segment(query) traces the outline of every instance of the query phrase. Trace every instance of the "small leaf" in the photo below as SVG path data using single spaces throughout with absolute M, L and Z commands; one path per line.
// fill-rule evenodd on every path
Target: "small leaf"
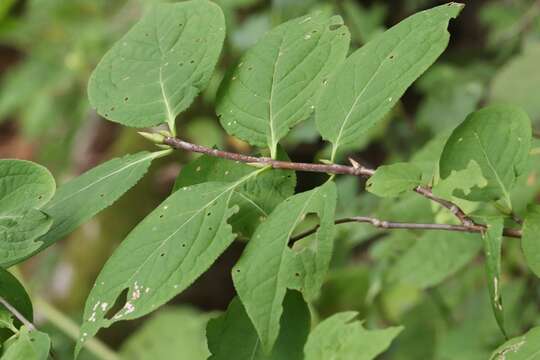
M 488 229 L 482 236 L 484 243 L 484 250 L 485 256 L 487 281 L 492 309 L 497 323 L 504 336 L 507 337 L 504 325 L 504 316 L 501 293 L 500 275 L 501 271 L 501 253 L 502 241 L 503 221 L 502 217 L 488 222 Z
M 453 171 L 465 169 L 473 159 L 480 167 L 483 175 L 487 181 L 487 185 L 480 189 L 474 189 L 462 198 L 473 201 L 495 201 L 503 198 L 507 207 L 511 208 L 509 193 L 516 180 L 526 169 L 531 139 L 531 124 L 525 112 L 518 108 L 506 105 L 496 105 L 487 107 L 471 114 L 452 133 L 445 146 L 439 163 L 441 178 L 447 178 Z
M 538 354 L 540 354 L 540 327 L 534 327 L 525 334 L 507 341 L 493 352 L 490 358 L 492 360 L 533 360 L 538 358 Z
M 421 184 L 422 176 L 422 170 L 415 165 L 410 163 L 397 163 L 390 165 L 382 166 L 378 167 L 374 175 L 369 178 L 366 184 L 366 189 L 370 192 L 381 197 L 396 197 L 404 192 L 409 191 Z
M 333 246 L 335 203 L 336 205 L 336 191 L 334 182 L 327 183 L 310 191 L 294 195 L 278 205 L 265 222 L 258 227 L 239 260 L 233 269 L 233 281 L 239 297 L 259 336 L 264 351 L 269 354 L 279 334 L 282 304 L 287 288 L 301 290 L 309 300 L 317 295 L 329 265 Z M 311 236 L 313 243 L 301 249 L 289 248 L 288 243 L 295 229 L 308 213 L 316 213 L 320 220 L 320 225 L 315 234 Z
M 217 112 L 223 126 L 228 133 L 257 146 L 269 146 L 273 158 L 276 154 L 278 142 L 288 133 L 291 127 L 307 119 L 314 109 L 320 89 L 328 76 L 345 57 L 349 47 L 350 34 L 339 16 L 330 17 L 321 11 L 304 17 L 291 20 L 270 31 L 251 49 L 245 54 L 238 65 L 223 81 L 218 97 Z
M 212 354 L 208 360 L 276 360 L 280 359 L 295 360 L 303 360 L 303 347 L 307 339 L 310 328 L 310 314 L 308 306 L 299 293 L 294 291 L 288 291 L 283 302 L 284 311 L 281 320 L 281 330 L 272 352 L 268 355 L 263 353 L 257 333 L 238 298 L 233 299 L 225 314 L 216 319 L 210 320 L 207 329 L 208 346 Z
M 29 321 L 33 321 L 33 311 L 31 301 L 26 291 L 14 275 L 2 268 L 0 268 L 0 297 L 19 312 L 25 318 Z M 0 305 L 0 344 L 2 343 L 11 336 L 11 332 L 2 328 L 13 330 L 23 325 L 19 320 L 13 317 L 10 311 L 1 304 Z
M 235 237 L 227 221 L 237 210 L 237 206 L 231 207 L 230 202 L 234 189 L 258 174 L 259 169 L 233 183 L 211 182 L 183 188 L 170 195 L 163 203 L 136 226 L 108 260 L 100 273 L 86 302 L 81 332 L 83 336 L 77 344 L 77 352 L 85 340 L 96 333 L 100 328 L 109 326 L 118 321 L 138 318 L 156 309 L 192 284 L 218 257 L 231 244 Z M 108 314 L 115 303 L 122 299 L 123 291 L 127 291 L 127 298 L 123 301 L 123 307 L 114 314 Z
M 44 333 L 35 330 L 30 331 L 23 325 L 13 343 L 11 343 L 2 356 L 2 360 L 47 360 L 49 357 L 49 352 L 51 343 L 48 335 Z
M 293 195 L 296 183 L 296 174 L 292 171 L 274 169 L 270 171 L 266 171 L 244 183 L 235 190 L 230 204 L 239 205 L 239 212 L 233 216 L 230 221 L 234 231 L 245 237 L 249 237 L 260 223 L 265 220 L 275 207 L 288 197 Z M 174 191 L 183 187 L 211 181 L 221 181 L 234 182 L 254 171 L 252 167 L 241 163 L 204 155 L 183 167 L 174 185 Z
M 88 90 L 90 102 L 97 110 L 99 114 L 110 120 L 129 126 L 138 127 L 146 127 L 167 122 L 173 131 L 176 116 L 190 105 L 199 92 L 207 86 L 219 57 L 221 51 L 225 33 L 224 16 L 219 7 L 210 1 L 202 0 L 194 0 L 170 4 L 157 4 L 121 39 L 108 51 L 94 71 L 89 81 Z
M 473 160 L 471 160 L 466 168 L 462 170 L 452 170 L 449 176 L 444 179 L 441 179 L 432 189 L 433 194 L 443 199 L 451 200 L 455 191 L 458 190 L 465 196 L 469 194 L 474 187 L 481 188 L 487 186 L 487 181 L 484 177 L 481 169 L 477 162 Z
M 476 235 L 469 234 L 445 232 L 442 231 L 438 232 L 426 232 L 416 241 L 412 247 L 408 249 L 390 269 L 388 275 L 390 281 L 396 283 L 404 283 L 422 289 L 431 287 L 438 284 L 462 268 L 472 260 L 478 253 L 481 247 L 481 243 L 477 239 Z
M 415 14 L 406 19 L 372 40 L 348 57 L 346 61 L 340 66 L 323 91 L 316 112 L 317 127 L 324 139 L 333 143 L 332 156 L 333 160 L 339 148 L 358 141 L 359 137 L 384 117 L 387 112 L 394 106 L 404 92 L 439 56 L 448 45 L 449 35 L 446 28 L 450 19 L 456 17 L 462 9 L 463 4 L 450 3 Z
M 164 152 L 149 153 L 144 152 L 113 159 L 94 168 L 59 187 L 51 201 L 41 209 L 53 219 L 53 224 L 49 232 L 39 238 L 40 248 L 34 249 L 34 243 L 28 244 L 24 248 L 20 248 L 17 254 L 0 254 L 0 266 L 8 267 L 23 260 L 33 253 L 44 249 L 71 232 L 100 211 L 109 206 L 128 190 L 138 182 L 141 177 L 145 174 L 153 159 L 162 156 Z
M 521 244 L 525 258 L 529 267 L 536 275 L 540 277 L 540 206 L 530 206 L 524 221 L 522 238 L 521 240 Z
M 305 360 L 325 360 L 329 359 L 352 360 L 371 360 L 386 350 L 390 345 L 392 341 L 403 329 L 403 327 L 391 327 L 380 330 L 368 330 L 363 327 L 361 322 L 357 321 L 350 321 L 357 316 L 357 312 L 342 312 L 334 315 L 318 324 L 310 334 L 304 349 L 305 355 Z
M 206 360 L 209 355 L 206 343 L 205 334 L 205 328 L 211 314 L 207 313 L 201 313 L 190 308 L 164 308 L 158 312 L 148 320 L 144 322 L 142 326 L 123 343 L 120 352 L 122 359 L 150 360 L 173 359 L 178 358 L 180 353 L 182 359 L 191 360 Z

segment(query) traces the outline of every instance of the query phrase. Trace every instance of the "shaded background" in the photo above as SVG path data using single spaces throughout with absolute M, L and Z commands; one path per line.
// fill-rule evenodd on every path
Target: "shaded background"
M 89 107 L 86 92 L 88 77 L 103 54 L 127 30 L 154 1 L 148 0 L 0 0 L 0 158 L 31 159 L 49 168 L 59 184 L 112 157 L 152 147 L 132 130 L 104 120 Z M 521 0 L 491 1 L 468 1 L 462 14 L 450 23 L 451 40 L 447 51 L 430 70 L 413 85 L 384 121 L 342 154 L 341 161 L 351 154 L 368 167 L 409 159 L 421 149 L 420 156 L 429 157 L 431 139 L 441 139 L 470 112 L 490 102 L 503 100 L 521 105 L 535 122 L 540 119 L 540 1 Z M 360 224 L 340 227 L 333 267 L 316 308 L 320 318 L 342 310 L 357 310 L 374 327 L 405 323 L 406 328 L 385 357 L 391 359 L 484 359 L 502 340 L 492 317 L 485 288 L 482 259 L 478 257 L 450 277 L 434 283 L 421 277 L 419 268 L 396 260 L 423 235 L 419 233 L 394 233 L 390 236 Z M 37 326 L 51 333 L 56 359 L 71 359 L 73 329 L 69 321 L 80 322 L 84 301 L 102 265 L 126 234 L 170 193 L 176 174 L 196 155 L 181 153 L 154 163 L 148 175 L 123 198 L 66 238 L 19 267 L 36 303 Z M 214 113 L 214 96 L 224 73 L 258 38 L 275 25 L 317 9 L 341 14 L 352 33 L 352 51 L 380 32 L 417 11 L 443 3 L 429 0 L 364 1 L 344 0 L 217 0 L 226 15 L 228 32 L 220 64 L 209 87 L 178 120 L 180 136 L 196 143 L 242 152 L 252 151 L 248 145 L 224 134 Z M 217 311 L 224 310 L 234 295 L 229 271 L 245 246 L 239 240 L 189 289 L 156 314 L 136 321 L 120 323 L 99 333 L 102 341 L 128 359 L 204 359 L 204 323 Z M 504 292 L 510 335 L 520 334 L 531 325 L 540 323 L 539 311 L 540 293 L 537 279 L 527 270 L 516 242 L 505 245 Z M 339 213 L 349 215 L 380 215 L 393 220 L 433 221 L 432 205 L 415 198 L 407 198 L 399 205 L 364 194 L 360 180 L 353 178 L 339 178 Z M 318 136 L 312 119 L 296 127 L 285 139 L 285 148 L 293 160 L 312 162 L 327 156 L 328 149 Z M 298 174 L 297 191 L 309 189 L 323 181 L 323 175 Z M 522 199 L 535 199 L 539 189 L 534 170 L 527 180 Z M 386 274 L 397 265 L 415 281 L 388 281 Z M 99 359 L 87 351 L 82 358 Z

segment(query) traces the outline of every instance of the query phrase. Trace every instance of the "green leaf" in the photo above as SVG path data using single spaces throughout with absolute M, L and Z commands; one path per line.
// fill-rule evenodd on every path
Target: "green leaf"
M 26 291 L 14 275 L 2 268 L 0 268 L 0 297 L 6 302 L 14 308 L 29 321 L 33 321 L 33 311 L 31 301 Z M 0 344 L 10 337 L 12 331 L 20 327 L 22 324 L 18 319 L 14 318 L 9 310 L 0 303 Z M 11 330 L 9 331 L 2 328 L 4 328 Z
M 132 335 L 128 339 L 121 347 L 120 352 L 122 359 L 153 360 L 177 358 L 181 354 L 181 359 L 198 360 L 206 360 L 209 355 L 206 343 L 205 332 L 205 328 L 210 315 L 206 313 L 202 313 L 189 308 L 174 308 L 170 307 L 158 312 L 147 321 L 144 322 L 143 326 Z
M 390 345 L 392 341 L 403 329 L 403 327 L 391 327 L 380 330 L 368 330 L 363 327 L 361 322 L 357 321 L 351 321 L 357 316 L 357 312 L 342 312 L 334 315 L 317 325 L 310 335 L 304 349 L 305 355 L 305 360 L 325 360 L 329 359 L 352 360 L 371 360 L 386 350 Z
M 409 86 L 434 62 L 447 46 L 449 35 L 446 29 L 450 19 L 456 17 L 462 8 L 462 4 L 451 3 L 420 12 L 406 19 L 372 40 L 348 57 L 329 81 L 322 93 L 316 112 L 316 120 L 317 126 L 324 139 L 333 143 L 332 153 L 334 158 L 338 148 L 358 141 L 358 138 L 374 125 L 390 110 Z
M 488 230 L 481 235 L 484 243 L 484 247 L 487 281 L 492 309 L 497 323 L 504 336 L 507 337 L 504 325 L 504 316 L 501 292 L 500 276 L 501 270 L 501 251 L 502 243 L 503 221 L 502 217 L 488 221 Z
M 524 222 L 522 230 L 523 232 L 521 242 L 522 249 L 529 267 L 536 275 L 540 277 L 540 206 L 532 205 L 528 209 Z
M 288 291 L 283 302 L 284 311 L 281 320 L 281 329 L 275 345 L 271 353 L 267 355 L 262 350 L 257 333 L 244 308 L 238 298 L 233 299 L 224 315 L 210 321 L 207 328 L 208 346 L 213 355 L 207 360 L 279 360 L 283 359 L 292 360 L 303 360 L 303 347 L 307 339 L 310 328 L 310 311 L 300 293 L 293 291 Z
M 141 177 L 145 174 L 153 159 L 158 158 L 167 152 L 163 151 L 151 153 L 144 152 L 113 159 L 94 168 L 59 187 L 51 201 L 41 209 L 53 219 L 53 224 L 49 232 L 39 239 L 40 247 L 34 251 L 27 251 L 26 247 L 20 248 L 20 253 L 25 255 L 10 254 L 4 255 L 0 253 L 0 266 L 8 267 L 23 260 L 31 254 L 44 249 L 71 232 L 81 224 L 89 219 L 97 213 L 110 205 L 138 182 Z
M 211 2 L 204 0 L 194 0 L 170 4 L 159 4 L 153 7 L 132 29 L 109 50 L 95 69 L 89 81 L 88 91 L 91 104 L 97 109 L 98 113 L 108 119 L 128 126 L 145 127 L 167 122 L 173 131 L 176 116 L 190 105 L 199 92 L 207 86 L 220 54 L 225 34 L 224 16 L 219 7 Z
M 481 243 L 477 239 L 476 235 L 460 233 L 454 233 L 441 231 L 439 232 L 425 232 L 415 243 L 390 269 L 388 275 L 390 282 L 405 283 L 421 289 L 435 286 L 462 268 L 476 256 L 481 247 Z
M 464 122 L 453 131 L 445 146 L 439 163 L 441 177 L 446 178 L 455 170 L 465 169 L 473 159 L 480 167 L 483 175 L 487 181 L 487 185 L 480 189 L 472 189 L 471 193 L 462 198 L 473 201 L 487 201 L 503 199 L 508 207 L 511 208 L 509 193 L 517 178 L 526 170 L 531 138 L 531 125 L 526 113 L 521 109 L 507 105 L 497 105 L 484 108 L 469 115 Z
M 538 100 L 537 86 L 540 81 L 540 72 L 537 71 L 538 63 L 540 63 L 540 43 L 536 42 L 534 45 L 526 48 L 524 53 L 517 56 L 509 61 L 496 75 L 491 84 L 490 95 L 491 101 L 502 101 L 514 104 L 523 108 L 528 114 L 531 119 L 536 120 L 540 119 L 540 103 Z
M 473 160 L 471 160 L 466 168 L 462 170 L 452 170 L 450 174 L 447 178 L 441 180 L 434 186 L 432 191 L 434 195 L 444 199 L 451 200 L 455 191 L 457 190 L 461 191 L 461 194 L 468 195 L 474 187 L 481 188 L 487 186 L 487 181 L 484 177 L 481 169 L 477 162 Z
M 507 341 L 493 352 L 490 358 L 492 360 L 532 360 L 537 359 L 540 352 L 540 327 L 534 327 L 525 334 Z
M 390 165 L 382 166 L 378 167 L 374 175 L 369 178 L 366 184 L 366 189 L 370 192 L 381 197 L 396 197 L 404 192 L 409 191 L 421 184 L 422 176 L 422 170 L 412 163 L 398 163 Z
M 134 228 L 109 259 L 100 273 L 86 302 L 83 323 L 81 329 L 82 336 L 77 345 L 77 350 L 87 338 L 94 335 L 100 328 L 109 326 L 117 321 L 138 318 L 156 309 L 192 284 L 217 258 L 232 242 L 235 237 L 227 221 L 237 211 L 237 207 L 230 204 L 231 198 L 236 188 L 263 170 L 256 170 L 234 183 L 212 182 L 186 187 L 172 194 L 156 209 Z M 115 302 L 123 300 L 121 294 L 127 290 L 127 295 L 122 308 L 112 315 L 108 315 Z
M 330 17 L 321 12 L 291 20 L 275 28 L 268 33 L 251 49 L 246 53 L 239 63 L 228 75 L 223 82 L 218 95 L 217 112 L 223 126 L 228 133 L 257 146 L 266 146 L 270 148 L 272 157 L 276 156 L 277 144 L 289 131 L 291 127 L 307 119 L 314 109 L 322 84 L 336 66 L 342 62 L 348 50 L 350 37 L 347 29 L 343 24 L 343 20 L 338 16 Z
M 279 334 L 282 304 L 287 288 L 301 290 L 306 298 L 311 299 L 317 296 L 328 267 L 332 253 L 334 230 L 334 218 L 336 199 L 336 189 L 333 181 L 309 191 L 294 195 L 277 206 L 267 219 L 256 230 L 238 262 L 232 270 L 235 288 L 260 338 L 263 351 L 270 352 Z M 316 213 L 320 221 L 320 225 L 316 233 L 306 240 L 312 240 L 311 244 L 300 249 L 288 247 L 289 239 L 298 225 L 309 213 Z
M 29 161 L 20 160 L 2 159 L 0 162 L 0 217 L 13 214 L 17 214 L 25 210 L 32 208 L 40 208 L 49 201 L 54 194 L 55 190 L 55 183 L 54 179 L 50 173 L 45 167 Z
M 258 176 L 249 180 L 234 190 L 231 204 L 238 205 L 239 211 L 230 220 L 233 230 L 244 237 L 249 237 L 260 223 L 265 220 L 275 207 L 288 197 L 293 195 L 297 177 L 293 171 L 279 170 L 273 170 L 262 173 Z M 253 167 L 240 163 L 207 155 L 203 155 L 196 160 L 183 167 L 175 183 L 174 191 L 183 187 L 211 181 L 235 182 L 253 171 Z
M 24 325 L 20 330 L 16 338 L 5 351 L 2 356 L 2 360 L 45 360 L 49 358 L 49 352 L 51 343 L 48 335 L 37 330 L 29 331 Z

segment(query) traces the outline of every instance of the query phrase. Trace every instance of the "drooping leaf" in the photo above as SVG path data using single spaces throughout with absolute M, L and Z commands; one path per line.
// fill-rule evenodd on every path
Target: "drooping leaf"
M 54 194 L 55 190 L 55 183 L 54 179 L 50 173 L 45 167 L 29 161 L 6 159 L 0 160 L 0 216 L 6 216 L 12 214 L 16 214 L 31 208 L 40 208 L 49 201 Z
M 507 341 L 493 352 L 489 360 L 532 360 L 537 359 L 540 352 L 540 327 L 534 327 L 525 334 Z
M 35 330 L 29 331 L 26 326 L 22 326 L 15 340 L 7 348 L 2 356 L 2 360 L 47 360 L 49 357 L 49 352 L 51 343 L 48 335 L 42 332 Z
M 329 182 L 312 190 L 295 195 L 282 202 L 256 230 L 240 259 L 232 271 L 234 284 L 240 299 L 259 336 L 263 350 L 269 353 L 279 334 L 282 304 L 287 288 L 300 290 L 308 300 L 317 295 L 328 267 L 332 252 L 334 229 L 334 216 L 336 200 L 336 191 L 334 182 Z M 295 229 L 309 213 L 316 213 L 321 223 L 316 233 L 310 236 L 312 243 L 300 249 L 288 247 L 288 242 Z
M 170 195 L 163 203 L 136 226 L 108 260 L 100 273 L 86 302 L 83 323 L 81 329 L 82 336 L 77 345 L 77 350 L 87 338 L 94 335 L 100 328 L 107 327 L 117 321 L 137 318 L 151 312 L 185 289 L 207 269 L 232 242 L 235 237 L 227 220 L 237 211 L 237 207 L 230 204 L 233 190 L 262 170 L 257 170 L 233 183 L 213 182 L 205 183 L 183 188 Z M 123 307 L 114 314 L 107 316 L 117 300 L 122 299 L 122 293 L 127 290 L 127 294 Z
M 178 358 L 181 353 L 181 359 L 198 360 L 206 360 L 209 355 L 206 343 L 205 334 L 205 327 L 210 317 L 210 313 L 202 313 L 190 308 L 166 308 L 158 312 L 142 325 L 143 326 L 132 335 L 128 339 L 122 346 L 120 352 L 122 359 L 153 360 Z
M 320 12 L 288 21 L 270 31 L 251 49 L 247 52 L 240 62 L 223 81 L 218 97 L 217 112 L 223 126 L 228 133 L 257 146 L 269 146 L 272 157 L 276 156 L 278 142 L 288 133 L 290 128 L 307 118 L 313 111 L 323 82 L 335 68 L 345 57 L 349 47 L 349 33 L 341 18 L 337 16 L 330 17 Z
M 476 235 L 461 233 L 441 232 L 433 232 L 425 232 L 403 256 L 390 268 L 388 276 L 390 281 L 394 282 L 405 283 L 421 289 L 435 286 L 456 272 L 472 260 L 477 254 L 481 247 L 481 242 L 478 240 Z
M 0 297 L 21 314 L 29 321 L 33 321 L 33 313 L 32 304 L 30 299 L 24 288 L 14 276 L 6 270 L 0 267 Z M 12 335 L 10 331 L 19 328 L 22 324 L 19 320 L 13 317 L 11 313 L 4 305 L 0 304 L 0 346 L 6 339 Z
M 35 241 L 26 245 L 31 248 L 23 247 L 19 248 L 19 253 L 1 254 L 0 266 L 8 267 L 23 260 L 31 254 L 44 249 L 71 232 L 77 227 L 100 211 L 109 206 L 128 190 L 138 182 L 141 177 L 145 174 L 153 159 L 162 156 L 165 152 L 149 153 L 144 152 L 113 159 L 94 168 L 59 187 L 51 201 L 41 209 L 53 219 L 53 224 L 49 232 L 38 239 L 39 248 L 34 248 Z
M 233 299 L 228 308 L 226 313 L 218 318 L 210 321 L 207 328 L 208 345 L 212 354 L 208 360 L 278 360 L 282 359 L 293 360 L 303 360 L 303 347 L 307 339 L 310 328 L 310 311 L 300 293 L 293 291 L 288 291 L 283 302 L 283 315 L 281 319 L 280 333 L 270 354 L 265 354 L 262 350 L 257 333 L 244 308 L 238 298 Z
M 487 185 L 479 190 L 475 188 L 467 195 L 462 198 L 474 201 L 487 201 L 503 199 L 507 207 L 511 208 L 509 192 L 516 180 L 526 169 L 531 137 L 531 125 L 526 113 L 521 109 L 507 105 L 495 105 L 484 108 L 469 115 L 464 122 L 453 131 L 445 146 L 439 163 L 441 177 L 446 178 L 455 170 L 465 169 L 473 159 L 480 167 L 483 175 L 487 181 Z
M 277 170 L 266 171 L 244 183 L 235 190 L 230 204 L 238 205 L 239 209 L 238 213 L 233 216 L 230 221 L 234 231 L 245 237 L 250 237 L 258 225 L 265 220 L 275 207 L 288 197 L 293 195 L 297 177 L 293 171 Z M 186 186 L 212 181 L 234 182 L 252 172 L 254 168 L 248 165 L 224 159 L 204 155 L 183 167 L 175 183 L 174 191 Z
M 422 170 L 412 163 L 397 163 L 395 164 L 382 166 L 378 167 L 374 175 L 369 178 L 366 184 L 366 189 L 370 192 L 381 197 L 395 197 L 404 192 L 409 191 L 421 184 L 422 176 Z
M 97 109 L 98 113 L 108 119 L 128 126 L 145 127 L 167 122 L 173 129 L 175 117 L 189 106 L 198 93 L 207 86 L 221 51 L 225 30 L 224 18 L 220 8 L 212 2 L 205 0 L 193 0 L 171 4 L 157 4 L 121 39 L 108 51 L 94 71 L 89 81 L 88 91 L 91 104 Z
M 501 252 L 502 242 L 503 220 L 502 218 L 488 220 L 488 228 L 486 232 L 482 234 L 484 245 L 484 250 L 485 256 L 487 281 L 492 309 L 499 328 L 506 338 L 506 333 L 504 323 L 504 316 L 502 299 L 501 294 L 500 273 L 501 275 Z
M 432 189 L 433 194 L 443 199 L 451 200 L 455 190 L 457 190 L 466 196 L 470 193 L 472 188 L 482 188 L 487 185 L 487 181 L 484 177 L 481 169 L 477 162 L 472 159 L 464 170 L 452 170 L 449 176 L 439 181 Z
M 342 312 L 334 315 L 320 323 L 310 334 L 304 349 L 305 355 L 305 360 L 325 360 L 329 359 L 352 360 L 369 360 L 373 359 L 388 348 L 393 340 L 403 329 L 403 327 L 391 327 L 380 330 L 366 330 L 360 321 L 351 321 L 357 316 L 357 312 Z
M 521 244 L 525 258 L 529 267 L 536 275 L 540 277 L 540 206 L 530 206 L 522 228 L 523 233 L 522 235 Z
M 316 112 L 317 126 L 324 139 L 333 143 L 333 159 L 339 147 L 358 141 L 358 138 L 382 118 L 394 105 L 409 86 L 434 62 L 447 46 L 449 35 L 446 28 L 450 19 L 456 17 L 462 8 L 463 4 L 449 3 L 416 14 L 406 19 L 372 40 L 348 57 L 331 78 L 322 93 Z

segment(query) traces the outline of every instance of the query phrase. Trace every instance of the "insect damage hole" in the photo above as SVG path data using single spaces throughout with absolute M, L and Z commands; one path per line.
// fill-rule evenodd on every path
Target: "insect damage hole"
M 119 312 L 123 309 L 127 301 L 127 296 L 129 288 L 126 288 L 122 290 L 122 291 L 117 297 L 113 305 L 112 306 L 107 312 L 104 317 L 105 319 L 110 320 Z
M 312 212 L 302 215 L 301 221 L 298 223 L 293 231 L 290 239 L 288 245 L 291 249 L 295 251 L 299 251 L 304 248 L 308 247 L 312 244 L 315 239 L 314 234 L 316 234 L 320 225 L 320 219 L 317 213 Z

